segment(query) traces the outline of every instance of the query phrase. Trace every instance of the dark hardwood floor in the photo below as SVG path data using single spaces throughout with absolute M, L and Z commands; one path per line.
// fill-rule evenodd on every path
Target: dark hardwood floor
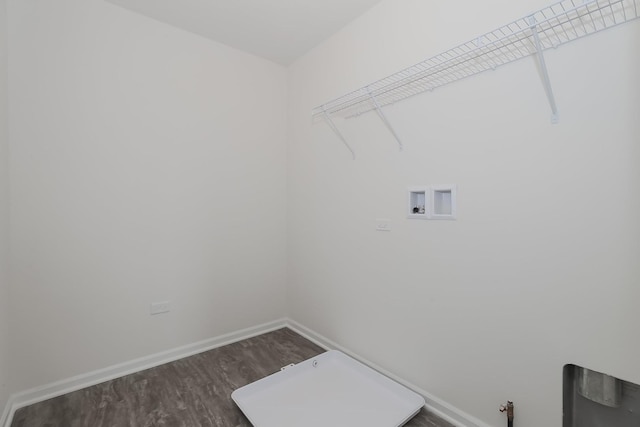
M 235 405 L 230 396 L 233 390 L 278 371 L 282 366 L 303 361 L 323 352 L 323 349 L 292 331 L 286 328 L 222 347 L 74 392 L 20 409 L 16 411 L 11 427 L 252 427 L 249 422 Z M 405 426 L 409 427 L 453 427 L 449 423 L 438 418 L 424 409 Z

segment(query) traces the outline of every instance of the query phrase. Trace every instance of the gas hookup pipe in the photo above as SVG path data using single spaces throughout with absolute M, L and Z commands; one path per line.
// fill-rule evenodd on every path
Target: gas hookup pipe
M 501 405 L 499 409 L 501 413 L 502 412 L 507 412 L 507 419 L 508 423 L 507 426 L 509 427 L 513 427 L 514 413 L 514 405 L 512 401 L 507 401 L 507 405 Z

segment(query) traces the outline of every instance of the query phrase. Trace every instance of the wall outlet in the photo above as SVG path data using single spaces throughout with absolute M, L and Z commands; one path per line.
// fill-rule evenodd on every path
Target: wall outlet
M 153 315 L 164 313 L 166 313 L 170 311 L 170 303 L 169 301 L 165 301 L 163 302 L 159 302 L 151 303 L 150 308 L 150 314 Z
M 379 231 L 391 231 L 391 220 L 389 219 L 385 219 L 380 218 L 376 219 L 376 230 Z

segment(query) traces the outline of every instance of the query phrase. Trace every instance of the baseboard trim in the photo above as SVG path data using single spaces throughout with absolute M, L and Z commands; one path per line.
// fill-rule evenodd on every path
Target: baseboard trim
M 4 426 L 9 427 L 11 423 L 12 419 L 13 411 L 13 396 L 10 396 L 7 401 L 3 411 L 1 415 L 0 416 L 0 426 Z
M 348 355 L 419 394 L 423 396 L 426 402 L 427 409 L 456 426 L 461 427 L 492 427 L 487 424 L 440 399 L 434 396 L 425 390 L 395 375 L 383 368 L 357 354 L 314 331 L 291 319 L 286 319 L 287 327 L 327 350 L 336 349 Z
M 15 411 L 23 407 L 114 379 L 187 357 L 282 328 L 288 326 L 287 319 L 277 320 L 198 342 L 129 361 L 102 369 L 72 377 L 15 394 L 10 397 L 0 419 L 0 426 L 10 427 Z

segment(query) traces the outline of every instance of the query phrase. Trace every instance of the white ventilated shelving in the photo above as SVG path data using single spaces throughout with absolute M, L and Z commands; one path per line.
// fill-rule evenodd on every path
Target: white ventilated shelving
M 384 113 L 382 107 L 410 97 L 489 70 L 493 70 L 502 65 L 533 55 L 537 58 L 544 86 L 551 110 L 551 119 L 555 124 L 558 120 L 558 111 L 544 57 L 544 51 L 600 31 L 613 27 L 640 17 L 640 0 L 563 0 L 480 36 L 387 77 L 314 108 L 312 112 L 313 119 L 324 119 L 356 158 L 353 151 L 332 120 L 336 116 L 349 118 L 375 110 L 397 141 L 402 151 L 402 143 Z

